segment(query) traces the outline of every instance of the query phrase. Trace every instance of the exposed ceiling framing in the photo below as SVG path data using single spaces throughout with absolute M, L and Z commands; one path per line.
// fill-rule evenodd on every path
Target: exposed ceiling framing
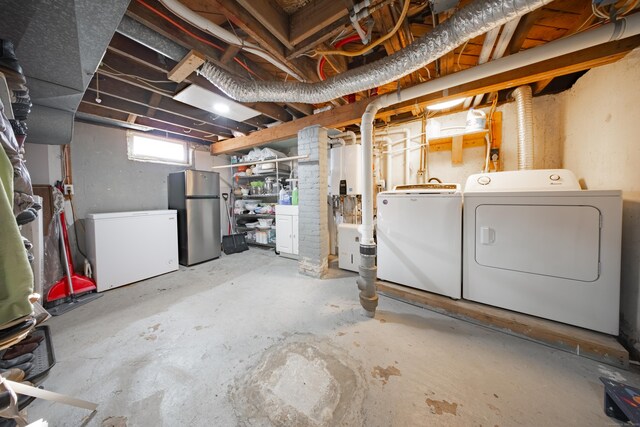
M 244 103 L 258 115 L 243 121 L 236 121 L 174 100 L 173 96 L 189 85 L 195 84 L 226 98 L 223 93 L 194 71 L 202 61 L 208 61 L 244 79 L 265 81 L 293 79 L 279 67 L 233 43 L 228 43 L 205 32 L 175 15 L 158 0 L 131 0 L 126 15 L 174 45 L 173 51 L 187 54 L 165 56 L 162 49 L 143 42 L 125 32 L 114 35 L 99 68 L 82 99 L 79 109 L 81 120 L 105 120 L 126 127 L 144 127 L 153 132 L 209 145 L 213 154 L 230 153 L 295 135 L 299 129 L 314 123 L 336 128 L 355 125 L 376 90 L 354 94 L 349 100 L 339 99 L 327 104 L 316 105 L 293 103 Z M 308 82 L 358 67 L 399 51 L 456 13 L 455 8 L 433 15 L 428 0 L 409 0 L 409 12 L 396 33 L 385 42 L 362 55 L 351 57 L 332 55 L 326 57 L 321 72 L 315 50 L 332 50 L 336 41 L 357 34 L 349 17 L 355 2 L 343 0 L 181 0 L 182 4 L 198 14 L 242 39 L 244 43 L 252 43 Z M 590 0 L 557 0 L 494 32 L 496 40 L 483 50 L 483 44 L 489 44 L 484 35 L 474 38 L 433 63 L 397 81 L 377 88 L 378 95 L 410 86 L 476 66 L 481 62 L 481 54 L 490 55 L 489 59 L 516 53 L 603 24 L 593 15 Z M 426 105 L 445 98 L 478 96 L 477 101 L 487 102 L 493 95 L 502 99 L 515 84 L 533 84 L 536 95 L 567 89 L 576 78 L 555 79 L 617 60 L 640 44 L 640 39 L 633 37 L 530 66 L 450 90 L 447 94 L 435 94 L 381 111 L 378 117 L 388 123 L 421 113 Z M 372 0 L 373 13 L 358 22 L 363 29 L 371 28 L 370 38 L 374 40 L 388 33 L 398 22 L 404 4 L 403 0 Z M 340 48 L 352 52 L 364 47 L 358 36 Z M 315 108 L 331 107 L 330 111 L 313 114 Z M 458 8 L 472 1 L 461 0 Z

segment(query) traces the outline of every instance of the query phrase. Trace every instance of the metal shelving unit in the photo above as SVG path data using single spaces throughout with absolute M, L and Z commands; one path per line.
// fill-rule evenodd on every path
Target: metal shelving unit
M 250 183 L 251 181 L 262 180 L 268 177 L 275 177 L 276 181 L 279 182 L 282 172 L 279 166 L 280 162 L 288 162 L 293 170 L 293 162 L 302 159 L 308 158 L 308 155 L 302 155 L 283 158 L 277 158 L 252 162 L 238 163 L 229 165 L 217 166 L 212 167 L 212 169 L 222 169 L 231 168 L 233 177 L 233 189 L 235 191 L 240 183 Z M 232 223 L 235 229 L 241 232 L 247 232 L 255 230 L 238 224 L 238 220 L 250 218 L 273 218 L 275 223 L 275 214 L 235 214 L 235 204 L 236 200 L 246 200 L 267 199 L 269 203 L 277 204 L 278 198 L 278 194 L 256 194 L 244 196 L 236 196 L 234 191 L 232 191 L 230 199 L 233 208 Z M 276 166 L 273 172 L 251 175 L 236 176 L 238 166 L 250 166 L 264 163 L 275 163 Z M 266 247 L 275 248 L 275 235 L 271 244 L 263 244 L 253 241 L 247 236 L 247 243 L 252 245 Z

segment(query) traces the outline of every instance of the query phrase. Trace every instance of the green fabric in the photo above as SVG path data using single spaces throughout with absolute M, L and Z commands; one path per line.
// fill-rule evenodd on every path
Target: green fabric
M 33 274 L 29 263 L 20 232 L 13 213 L 13 168 L 4 150 L 0 148 L 0 292 L 0 326 L 18 318 L 23 317 L 31 313 L 33 308 L 27 297 L 33 292 Z M 3 134 L 0 138 L 5 138 Z

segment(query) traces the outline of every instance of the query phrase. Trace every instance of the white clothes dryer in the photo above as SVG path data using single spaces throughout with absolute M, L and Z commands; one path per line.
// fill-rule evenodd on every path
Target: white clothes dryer
M 617 336 L 619 329 L 620 267 L 621 245 L 622 201 L 621 190 L 581 190 L 575 175 L 569 170 L 528 170 L 523 171 L 477 174 L 469 177 L 464 191 L 463 298 Z

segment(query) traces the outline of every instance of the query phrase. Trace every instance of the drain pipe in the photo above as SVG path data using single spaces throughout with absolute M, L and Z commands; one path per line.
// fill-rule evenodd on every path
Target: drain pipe
M 378 302 L 376 287 L 377 272 L 376 263 L 376 245 L 374 241 L 372 175 L 371 164 L 372 160 L 373 124 L 378 111 L 389 106 L 454 87 L 521 67 L 608 42 L 640 34 L 640 14 L 635 14 L 598 28 L 553 41 L 543 45 L 505 57 L 399 91 L 379 96 L 367 106 L 361 122 L 361 136 L 364 191 L 362 197 L 362 224 L 360 228 L 361 238 L 360 252 L 361 256 L 360 275 L 356 281 L 360 292 L 360 302 L 367 316 L 374 317 Z M 442 96 L 447 97 L 448 93 L 443 91 Z
M 410 184 L 411 179 L 410 176 L 410 146 L 412 137 L 410 129 L 406 128 L 401 128 L 401 129 L 390 131 L 386 129 L 378 131 L 376 131 L 376 136 L 385 135 L 383 136 L 397 135 L 399 134 L 405 137 L 400 141 L 404 141 L 404 168 L 404 184 Z
M 513 91 L 511 95 L 516 101 L 517 124 L 517 148 L 518 170 L 529 170 L 534 168 L 533 125 L 532 98 L 532 89 L 528 84 L 517 88 Z

